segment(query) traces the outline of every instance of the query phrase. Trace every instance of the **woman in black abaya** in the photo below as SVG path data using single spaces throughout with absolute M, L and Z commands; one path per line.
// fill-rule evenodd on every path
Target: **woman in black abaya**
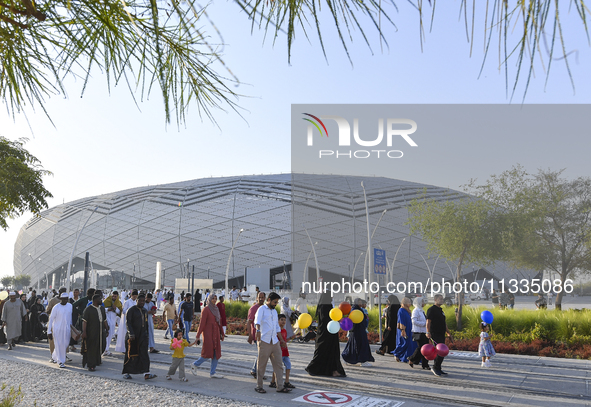
M 317 335 L 315 341 L 315 352 L 312 360 L 306 368 L 306 371 L 312 376 L 320 376 L 345 377 L 346 375 L 340 359 L 341 355 L 338 334 L 333 334 L 328 331 L 327 326 L 331 320 L 329 313 L 332 308 L 330 294 L 324 292 L 320 297 L 317 308 L 316 314 L 318 318 L 318 326 Z
M 389 353 L 393 351 L 396 347 L 396 338 L 398 317 L 398 312 L 401 307 L 398 297 L 392 294 L 388 298 L 388 302 L 389 306 L 386 313 L 386 329 L 385 329 L 381 346 L 376 352 L 377 354 L 384 355 Z

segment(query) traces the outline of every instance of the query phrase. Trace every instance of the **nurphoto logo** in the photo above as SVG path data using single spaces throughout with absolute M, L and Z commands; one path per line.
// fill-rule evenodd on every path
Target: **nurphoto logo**
M 396 118 L 378 119 L 378 135 L 373 139 L 362 139 L 359 133 L 359 118 L 353 118 L 353 140 L 356 145 L 362 147 L 378 147 L 383 144 L 385 135 L 386 147 L 392 147 L 394 137 L 401 137 L 410 147 L 418 147 L 415 141 L 409 136 L 417 131 L 417 123 L 413 120 Z M 329 120 L 334 120 L 338 127 L 338 143 L 339 147 L 350 147 L 352 143 L 351 128 L 349 121 L 341 116 L 331 115 L 316 116 L 309 113 L 302 113 L 307 116 L 302 119 L 309 123 L 307 126 L 307 146 L 314 146 L 314 134 L 317 132 L 322 137 L 329 137 L 328 131 L 324 121 Z M 319 152 L 319 158 L 368 158 L 373 156 L 379 158 L 402 158 L 404 154 L 401 150 L 375 149 L 364 149 L 354 150 L 338 149 L 334 150 L 330 149 L 321 149 Z M 409 126 L 411 128 L 399 128 Z

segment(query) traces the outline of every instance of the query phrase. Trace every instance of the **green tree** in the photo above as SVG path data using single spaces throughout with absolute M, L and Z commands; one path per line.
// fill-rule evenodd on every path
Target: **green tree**
M 38 159 L 24 149 L 24 140 L 12 141 L 0 136 L 0 225 L 5 231 L 8 227 L 6 218 L 15 218 L 21 215 L 26 211 L 37 213 L 48 206 L 45 199 L 53 196 L 43 187 L 42 176 L 52 174 L 48 171 L 43 170 Z
M 539 271 L 546 270 L 556 272 L 560 277 L 561 289 L 556 298 L 556 308 L 561 309 L 565 281 L 576 273 L 584 273 L 591 270 L 591 177 L 581 177 L 570 180 L 561 176 L 564 171 L 540 170 L 535 174 L 529 174 L 519 165 L 499 175 L 491 177 L 485 184 L 476 187 L 472 181 L 474 193 L 503 207 L 511 214 L 512 228 L 515 232 L 511 239 L 509 259 L 518 267 L 528 267 Z
M 505 254 L 504 223 L 503 213 L 495 206 L 484 200 L 478 200 L 467 197 L 459 198 L 450 196 L 448 200 L 441 201 L 429 200 L 424 197 L 412 201 L 409 210 L 409 218 L 407 222 L 412 234 L 418 234 L 422 240 L 426 242 L 429 252 L 439 254 L 448 261 L 457 262 L 455 281 L 461 282 L 463 264 L 470 263 L 484 266 L 503 258 Z M 462 330 L 461 318 L 464 300 L 464 292 L 457 294 L 458 304 L 458 312 L 456 313 L 457 329 Z
M 56 94 L 67 94 L 64 82 L 68 78 L 83 78 L 82 95 L 93 69 L 106 73 L 108 87 L 124 82 L 134 95 L 139 88 L 140 99 L 149 98 L 151 90 L 158 89 L 163 99 L 166 122 L 175 116 L 178 124 L 184 122 L 189 104 L 196 103 L 200 113 L 212 119 L 211 109 L 236 107 L 236 95 L 228 85 L 237 80 L 216 51 L 204 31 L 206 12 L 195 0 L 180 1 L 176 0 L 49 0 L 37 2 L 30 0 L 1 0 L 0 5 L 0 57 L 3 65 L 0 74 L 0 95 L 13 115 L 20 112 L 27 105 L 39 105 L 43 109 L 47 98 Z M 506 79 L 509 88 L 509 66 L 517 65 L 512 94 L 521 75 L 526 77 L 526 89 L 533 74 L 534 58 L 541 60 L 542 68 L 548 76 L 555 60 L 565 63 L 570 76 L 568 51 L 560 14 L 561 8 L 571 7 L 581 20 L 582 33 L 587 33 L 586 18 L 587 11 L 583 0 L 562 1 L 554 0 L 514 0 L 498 2 L 470 2 L 463 0 L 459 3 L 468 39 L 473 44 L 476 30 L 481 30 L 486 35 L 484 61 L 492 44 L 498 36 L 499 66 L 504 66 Z M 318 0 L 296 1 L 274 0 L 233 0 L 252 22 L 252 26 L 270 33 L 274 42 L 280 34 L 285 36 L 290 60 L 292 46 L 298 34 L 303 38 L 309 38 L 308 30 L 315 30 L 323 51 L 326 28 L 321 29 L 321 11 L 324 7 L 348 56 L 348 44 L 356 33 L 371 48 L 370 37 L 364 27 L 374 27 L 381 46 L 388 43 L 381 24 L 395 25 L 394 16 L 399 10 L 395 2 L 387 4 L 378 0 Z M 409 0 L 415 11 L 422 41 L 424 37 L 423 15 L 435 16 L 435 0 L 428 5 L 422 0 Z M 225 79 L 217 68 L 225 69 L 232 79 Z
M 8 287 L 12 287 L 14 284 L 14 277 L 10 276 L 5 276 L 0 279 L 0 283 L 1 283 L 3 287 L 7 288 Z
M 15 277 L 14 278 L 14 284 L 17 289 L 23 289 L 29 286 L 31 281 L 31 275 L 22 274 Z

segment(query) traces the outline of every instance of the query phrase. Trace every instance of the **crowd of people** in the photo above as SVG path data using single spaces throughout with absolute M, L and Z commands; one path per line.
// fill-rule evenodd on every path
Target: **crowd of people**
M 122 372 L 124 379 L 131 379 L 133 375 L 142 375 L 147 380 L 157 377 L 150 370 L 150 353 L 160 353 L 155 347 L 153 318 L 162 307 L 167 326 L 164 338 L 170 341 L 169 349 L 173 351 L 171 365 L 165 378 L 170 381 L 178 369 L 180 381 L 187 381 L 184 367 L 185 347 L 201 346 L 201 356 L 190 365 L 192 373 L 205 362 L 210 363 L 210 377 L 216 379 L 224 378 L 216 370 L 222 354 L 222 344 L 226 336 L 226 312 L 223 292 L 218 294 L 209 291 L 177 294 L 171 291 L 144 292 L 136 290 L 107 293 L 91 288 L 82 297 L 78 289 L 69 294 L 62 286 L 44 306 L 44 295 L 37 296 L 34 290 L 20 296 L 15 292 L 10 292 L 7 300 L 0 303 L 0 312 L 5 340 L 10 351 L 21 341 L 49 339 L 50 362 L 64 368 L 69 360 L 68 352 L 81 352 L 83 366 L 94 372 L 105 357 L 112 356 L 110 345 L 115 340 L 115 352 L 124 352 Z M 289 298 L 272 292 L 267 295 L 257 289 L 254 302 L 247 313 L 247 342 L 257 346 L 257 354 L 250 372 L 257 382 L 255 392 L 266 393 L 264 385 L 266 367 L 270 359 L 274 371 L 268 386 L 279 392 L 288 393 L 295 387 L 290 381 L 291 362 L 287 343 L 294 338 L 306 336 L 306 330 L 293 325 L 300 313 L 307 312 L 306 295 L 301 292 L 293 310 Z M 451 337 L 442 308 L 444 300 L 443 295 L 434 295 L 434 305 L 424 312 L 424 297 L 415 298 L 413 311 L 410 298 L 399 299 L 391 294 L 384 312 L 385 332 L 381 347 L 375 352 L 380 355 L 393 354 L 396 361 L 406 363 L 411 367 L 418 363 L 438 376 L 447 375 L 442 369 L 443 357 L 438 356 L 431 367 L 419 349 L 427 343 L 444 343 L 446 335 Z M 322 293 L 319 299 L 316 314 L 318 321 L 315 333 L 315 352 L 305 370 L 313 376 L 346 377 L 341 358 L 346 365 L 370 367 L 375 360 L 370 348 L 367 332 L 369 317 L 365 300 L 357 298 L 351 309 L 361 311 L 365 317 L 348 334 L 348 342 L 341 353 L 338 336 L 329 332 L 330 312 L 335 305 L 329 293 Z M 490 356 L 494 355 L 487 328 L 482 326 L 482 345 L 483 367 L 490 365 Z M 229 295 L 232 301 L 243 301 L 246 297 L 234 286 Z M 190 337 L 196 314 L 201 316 L 195 337 Z M 281 302 L 281 314 L 275 309 Z

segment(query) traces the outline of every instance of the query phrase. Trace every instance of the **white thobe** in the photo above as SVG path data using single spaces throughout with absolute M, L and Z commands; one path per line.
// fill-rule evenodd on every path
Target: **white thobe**
M 108 351 L 114 334 L 116 329 L 116 325 L 118 317 L 119 312 L 121 311 L 117 308 L 115 308 L 115 312 L 111 311 L 106 311 L 107 321 L 109 326 L 109 330 L 108 335 L 106 339 L 106 346 L 104 350 L 104 352 Z
M 70 342 L 71 334 L 72 310 L 73 312 L 72 304 L 68 303 L 64 305 L 60 303 L 53 307 L 51 312 L 47 330 L 47 333 L 53 335 L 54 346 L 54 350 L 52 354 L 52 359 L 61 364 L 65 364 L 67 350 Z
M 126 324 L 126 314 L 129 309 L 137 304 L 137 302 L 131 298 L 124 302 L 122 313 L 119 324 L 117 336 L 117 341 L 115 350 L 118 352 L 125 352 L 125 340 L 127 331 Z

